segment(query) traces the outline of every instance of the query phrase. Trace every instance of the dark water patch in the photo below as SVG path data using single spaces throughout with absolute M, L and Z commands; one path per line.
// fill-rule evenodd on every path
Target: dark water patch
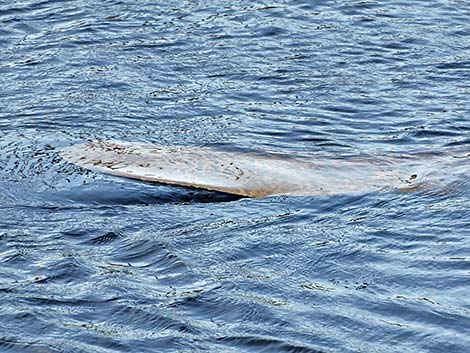
M 321 353 L 322 351 L 308 347 L 300 346 L 283 342 L 275 338 L 269 338 L 249 336 L 243 337 L 222 337 L 217 339 L 217 343 L 218 342 L 226 344 L 239 348 L 243 347 L 253 352 L 266 352 L 275 351 L 279 352 L 302 353 Z
M 72 201 L 80 204 L 103 205 L 146 205 L 172 203 L 183 203 L 200 202 L 204 203 L 219 202 L 227 202 L 239 200 L 240 196 L 201 190 L 201 191 L 188 188 L 148 185 L 146 190 L 140 186 L 138 182 L 125 180 L 119 190 L 115 187 L 119 182 L 112 183 L 108 181 L 95 183 L 80 187 L 75 187 L 69 190 L 62 190 L 50 196 L 54 197 L 58 197 L 59 199 Z
M 110 231 L 112 232 L 107 232 L 88 241 L 92 244 L 97 245 L 103 245 L 111 243 L 118 239 L 124 237 L 120 234 L 115 232 Z
M 11 352 L 15 352 L 48 353 L 56 353 L 61 351 L 58 345 L 51 345 L 51 344 L 28 341 L 20 338 L 16 338 L 13 336 L 8 336 L 0 339 L 0 344 L 6 351 Z
M 456 62 L 444 63 L 435 65 L 436 68 L 442 70 L 466 69 L 470 68 L 470 62 L 465 61 L 463 62 Z
M 128 306 L 123 305 L 116 307 L 110 315 L 112 319 L 109 324 L 114 325 L 121 325 L 126 324 L 130 320 L 136 328 L 147 330 L 149 328 L 155 331 L 164 331 L 166 330 L 179 332 L 181 333 L 194 335 L 199 333 L 198 330 L 189 326 L 183 322 L 179 322 L 178 320 L 172 319 L 162 314 L 158 307 L 158 306 Z

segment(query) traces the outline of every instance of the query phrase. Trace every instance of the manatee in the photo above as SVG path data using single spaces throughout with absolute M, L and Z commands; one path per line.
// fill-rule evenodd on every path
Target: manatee
M 424 158 L 382 157 L 338 159 L 315 156 L 286 156 L 274 153 L 229 151 L 208 147 L 164 146 L 134 142 L 106 141 L 94 141 L 86 143 L 74 145 L 59 152 L 64 159 L 86 169 L 123 177 L 158 183 L 210 190 L 246 197 L 262 197 L 274 195 L 296 195 L 300 196 L 362 193 L 392 189 L 403 191 L 413 191 L 421 188 L 434 180 L 447 177 L 444 175 L 435 175 L 435 170 L 442 170 L 449 167 L 449 161 L 442 162 L 442 158 Z

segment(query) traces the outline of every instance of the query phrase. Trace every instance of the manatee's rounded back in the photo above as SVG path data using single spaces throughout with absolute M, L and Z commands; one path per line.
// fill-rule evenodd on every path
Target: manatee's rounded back
M 251 197 L 285 194 L 298 195 L 326 195 L 373 191 L 392 186 L 397 187 L 409 187 L 415 180 L 406 180 L 407 176 L 402 176 L 384 160 L 344 159 L 339 160 L 320 158 L 310 162 L 300 158 L 292 158 L 270 153 L 258 153 L 226 151 L 203 147 L 171 147 L 131 142 L 96 141 L 88 143 L 76 145 L 62 151 L 61 155 L 67 160 L 85 168 L 110 174 L 147 181 L 205 189 Z

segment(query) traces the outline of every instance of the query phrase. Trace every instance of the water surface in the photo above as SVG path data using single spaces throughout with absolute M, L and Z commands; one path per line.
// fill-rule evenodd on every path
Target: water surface
M 469 151 L 470 7 L 463 1 L 262 1 L 86 1 L 21 1 L 0 3 L 0 303 L 0 350 L 14 352 L 467 352 L 470 346 L 470 207 L 470 184 L 460 169 L 457 178 L 449 167 L 452 183 L 416 193 L 379 192 L 317 197 L 274 197 L 238 200 L 221 194 L 150 184 L 85 171 L 63 161 L 57 152 L 64 147 L 98 138 L 186 146 L 208 146 L 239 150 L 267 150 L 285 154 L 316 154 L 325 158 L 364 158 L 417 153 L 426 156 Z M 443 168 L 429 163 L 430 170 Z

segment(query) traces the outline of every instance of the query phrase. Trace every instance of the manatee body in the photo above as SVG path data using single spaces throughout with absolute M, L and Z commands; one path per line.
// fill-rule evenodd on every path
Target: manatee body
M 95 141 L 69 147 L 61 152 L 61 156 L 68 161 L 87 169 L 119 176 L 152 182 L 211 190 L 248 197 L 260 197 L 272 195 L 331 195 L 375 191 L 387 189 L 397 189 L 403 191 L 412 191 L 427 183 L 433 176 L 431 170 L 439 169 L 440 160 L 409 158 L 334 159 L 318 158 L 314 160 L 298 157 L 287 157 L 272 153 L 250 152 L 232 152 L 205 147 L 162 146 L 133 142 Z

